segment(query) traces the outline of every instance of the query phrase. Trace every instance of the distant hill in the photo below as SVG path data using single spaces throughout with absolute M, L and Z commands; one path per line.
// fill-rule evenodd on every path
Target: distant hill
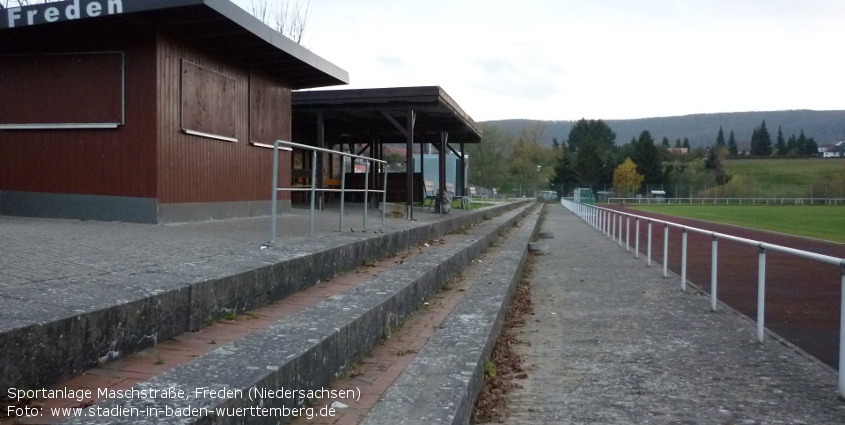
M 788 139 L 791 134 L 798 135 L 802 128 L 808 137 L 813 137 L 819 145 L 845 139 L 845 111 L 828 111 L 793 110 L 785 111 L 699 114 L 681 116 L 622 120 L 604 120 L 617 135 L 616 144 L 628 143 L 633 137 L 637 137 L 644 130 L 648 130 L 659 144 L 665 135 L 673 146 L 676 139 L 688 138 L 692 147 L 709 146 L 714 144 L 720 126 L 724 129 L 726 141 L 732 129 L 739 147 L 747 145 L 754 129 L 764 120 L 772 138 L 772 143 L 776 141 L 778 126 L 782 127 L 784 137 Z M 575 121 L 556 121 L 518 120 L 507 120 L 487 121 L 483 123 L 497 126 L 507 131 L 518 134 L 524 126 L 540 123 L 545 125 L 547 131 L 543 143 L 551 144 L 552 137 L 565 142 Z

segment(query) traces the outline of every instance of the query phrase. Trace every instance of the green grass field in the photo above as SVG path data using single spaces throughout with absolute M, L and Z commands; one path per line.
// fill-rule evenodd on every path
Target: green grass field
M 807 197 L 811 196 L 826 197 L 845 197 L 845 185 L 837 178 L 837 174 L 845 172 L 845 160 L 812 158 L 813 159 L 791 159 L 734 159 L 725 161 L 725 165 L 731 175 L 735 177 L 741 176 L 746 184 L 734 188 L 733 193 L 734 197 Z
M 845 243 L 845 206 L 697 206 L 693 205 L 659 206 L 652 206 L 631 207 L 644 211 L 704 220 L 814 238 Z

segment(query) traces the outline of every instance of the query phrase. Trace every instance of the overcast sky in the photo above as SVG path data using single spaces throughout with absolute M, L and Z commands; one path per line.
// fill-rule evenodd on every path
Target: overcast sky
M 350 73 L 350 88 L 440 85 L 476 120 L 523 118 L 551 120 L 640 118 L 704 113 L 798 109 L 845 110 L 845 0 L 427 0 L 421 1 L 311 0 L 311 18 L 303 45 Z M 251 0 L 235 0 L 248 7 Z

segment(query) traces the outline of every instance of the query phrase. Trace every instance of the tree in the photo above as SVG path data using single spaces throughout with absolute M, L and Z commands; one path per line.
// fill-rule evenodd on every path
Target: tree
M 675 148 L 682 148 L 682 144 L 680 139 L 676 139 L 676 141 L 674 147 Z
M 513 146 L 509 170 L 511 178 L 520 185 L 523 191 L 539 187 L 545 189 L 554 171 L 555 155 L 551 152 L 551 148 L 543 146 L 541 141 L 545 131 L 545 125 L 539 124 L 531 126 L 524 127 Z
M 729 153 L 732 156 L 737 156 L 738 154 L 738 147 L 735 138 L 733 130 L 731 130 L 729 137 L 728 143 L 728 147 Z
M 608 125 L 601 120 L 589 120 L 583 119 L 577 121 L 571 129 L 568 136 L 567 141 L 568 148 L 573 152 L 577 152 L 581 143 L 587 139 L 591 139 L 597 144 L 597 148 L 602 151 L 614 148 L 615 146 L 616 135 Z
M 730 181 L 731 175 L 727 173 L 724 167 L 723 162 L 724 157 L 728 154 L 727 148 L 714 148 L 708 149 L 704 164 L 705 169 L 711 172 L 714 177 L 717 184 L 722 185 Z
M 307 0 L 303 8 L 298 1 L 292 5 L 288 0 L 252 0 L 251 7 L 251 13 L 257 18 L 280 33 L 298 44 L 303 44 L 303 39 L 309 24 L 311 12 L 310 0 Z
M 777 140 L 775 148 L 775 154 L 782 156 L 788 153 L 786 146 L 786 144 L 781 127 L 780 125 L 778 128 L 778 133 Z
M 765 119 L 759 128 L 755 128 L 751 140 L 751 155 L 758 156 L 769 156 L 772 152 L 772 144 L 770 134 L 766 128 Z
M 647 184 L 654 184 L 661 183 L 663 178 L 662 160 L 660 151 L 654 143 L 654 140 L 648 131 L 643 131 L 633 147 L 632 160 L 636 164 L 638 172 L 644 176 L 644 182 Z
M 481 143 L 471 144 L 466 148 L 471 159 L 471 165 L 469 169 L 469 179 L 473 184 L 488 188 L 501 188 L 507 177 L 502 171 L 506 168 L 506 158 L 509 148 L 513 142 L 513 136 L 505 132 L 498 127 L 489 125 L 480 124 L 483 134 Z
M 683 144 L 682 145 L 683 147 L 688 149 L 689 151 L 691 148 L 691 146 L 689 142 L 688 138 L 684 138 Z
M 662 147 L 666 148 L 670 148 L 670 146 L 669 139 L 665 136 L 664 135 L 662 142 Z
M 624 162 L 615 169 L 614 174 L 613 187 L 618 196 L 623 197 L 631 197 L 636 190 L 640 189 L 641 186 L 644 179 L 644 176 L 638 173 L 636 164 L 629 157 Z
M 725 148 L 726 146 L 723 130 L 721 126 L 720 126 L 718 134 L 716 140 L 716 148 Z
M 598 144 L 591 138 L 587 138 L 581 141 L 575 161 L 574 171 L 578 179 L 579 184 L 592 188 L 594 188 L 600 179 L 603 165 L 599 152 Z
M 562 146 L 556 148 L 557 161 L 554 167 L 554 174 L 550 182 L 558 193 L 563 196 L 576 186 L 578 182 L 578 177 L 575 171 L 573 158 L 575 155 L 567 149 Z

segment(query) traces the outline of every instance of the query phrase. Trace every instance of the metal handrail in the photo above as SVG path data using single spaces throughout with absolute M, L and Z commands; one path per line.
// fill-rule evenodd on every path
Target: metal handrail
M 274 153 L 273 178 L 273 186 L 271 202 L 271 243 L 275 243 L 276 237 L 277 196 L 279 191 L 310 191 L 310 235 L 314 235 L 315 217 L 315 192 L 341 192 L 339 230 L 342 231 L 344 226 L 344 216 L 345 194 L 349 192 L 361 192 L 365 193 L 363 221 L 363 228 L 367 227 L 368 203 L 368 192 L 382 193 L 383 198 L 382 209 L 382 225 L 385 221 L 387 186 L 387 162 L 385 161 L 358 155 L 286 141 L 276 140 L 273 145 Z M 342 180 L 340 189 L 326 188 L 316 188 L 317 155 L 320 152 L 366 160 L 365 189 L 346 189 L 346 161 L 341 161 L 342 166 L 341 172 Z M 279 150 L 281 145 L 292 148 L 298 148 L 312 151 L 312 172 L 310 188 L 280 188 L 278 184 Z M 369 176 L 371 163 L 381 164 L 384 177 L 383 190 L 369 189 Z M 280 149 L 287 150 L 287 148 Z
M 824 197 L 784 197 L 685 197 L 663 198 L 629 198 L 615 197 L 606 199 L 608 204 L 620 204 L 624 205 L 628 204 L 647 205 L 657 204 L 660 205 L 669 205 L 673 204 L 680 205 L 707 204 L 720 205 L 743 205 L 743 202 L 754 205 L 758 204 L 775 205 L 802 205 L 807 204 L 816 205 L 820 204 L 833 205 L 837 205 L 845 203 L 845 198 L 839 197 L 828 198 Z
M 627 235 L 630 233 L 631 219 L 635 219 L 636 225 L 635 257 L 639 259 L 639 223 L 641 219 L 648 223 L 648 254 L 647 267 L 652 265 L 651 256 L 652 224 L 663 224 L 664 230 L 663 277 L 668 277 L 668 228 L 672 227 L 682 229 L 681 289 L 686 291 L 687 251 L 687 233 L 692 232 L 712 236 L 711 255 L 711 288 L 710 292 L 711 310 L 717 311 L 717 288 L 718 240 L 722 239 L 758 247 L 758 291 L 756 328 L 757 340 L 762 343 L 765 333 L 766 255 L 768 251 L 783 253 L 840 267 L 842 291 L 840 303 L 840 332 L 838 390 L 840 397 L 845 398 L 845 343 L 845 259 L 826 255 L 707 230 L 668 221 L 586 204 L 577 203 L 570 199 L 561 199 L 561 204 L 580 218 L 616 242 L 617 237 L 621 247 L 622 237 L 623 217 L 627 217 L 626 249 L 631 249 Z

